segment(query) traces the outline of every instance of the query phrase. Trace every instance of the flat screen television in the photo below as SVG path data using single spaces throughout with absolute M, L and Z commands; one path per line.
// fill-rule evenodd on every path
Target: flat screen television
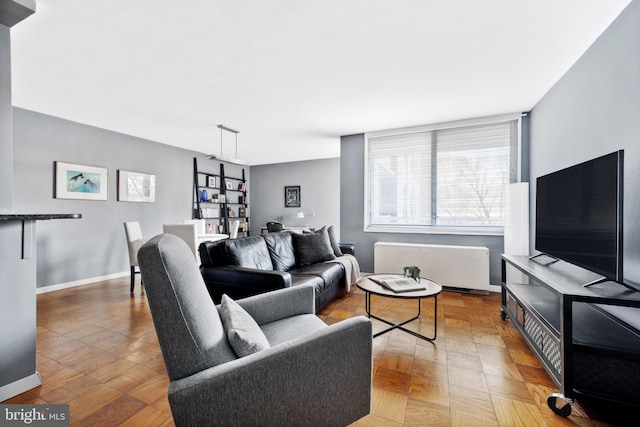
M 537 178 L 536 185 L 536 210 L 535 249 L 544 254 L 576 265 L 601 275 L 605 279 L 623 283 L 623 258 L 622 254 L 623 232 L 623 163 L 624 151 L 620 150 Z

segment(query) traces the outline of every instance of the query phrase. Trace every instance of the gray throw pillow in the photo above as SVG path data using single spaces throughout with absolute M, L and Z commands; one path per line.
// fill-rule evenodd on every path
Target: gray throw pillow
M 240 357 L 244 357 L 270 347 L 268 340 L 254 319 L 236 302 L 224 294 L 221 299 L 220 314 L 229 342 L 236 354 Z
M 293 234 L 294 245 L 299 266 L 305 266 L 335 259 L 335 255 L 329 237 L 326 226 L 312 233 L 298 234 Z
M 339 243 L 336 238 L 335 235 L 334 231 L 333 226 L 329 226 L 328 229 L 328 234 L 330 239 L 330 243 L 333 249 L 334 253 L 336 257 L 340 257 L 344 255 L 343 254 L 339 245 Z

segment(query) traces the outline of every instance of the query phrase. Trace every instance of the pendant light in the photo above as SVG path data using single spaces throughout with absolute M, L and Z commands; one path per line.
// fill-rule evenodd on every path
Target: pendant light
M 220 155 L 211 154 L 207 156 L 208 158 L 229 163 L 240 165 L 248 165 L 248 162 L 238 159 L 237 153 L 238 147 L 238 137 L 239 131 L 236 130 L 223 125 L 217 125 L 220 130 Z M 223 133 L 224 131 L 232 133 L 235 135 L 235 158 L 231 159 L 222 156 L 223 149 Z

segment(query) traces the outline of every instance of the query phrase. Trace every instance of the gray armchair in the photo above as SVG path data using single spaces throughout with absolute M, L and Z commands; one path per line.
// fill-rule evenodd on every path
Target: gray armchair
M 151 312 L 170 381 L 168 396 L 175 425 L 263 426 L 345 426 L 370 413 L 372 366 L 372 323 L 362 315 L 328 326 L 314 315 L 314 289 L 310 286 L 292 287 L 236 301 L 257 321 L 271 347 L 241 358 L 236 355 L 227 338 L 218 309 L 211 299 L 190 249 L 179 237 L 164 234 L 154 237 L 139 250 L 138 257 Z

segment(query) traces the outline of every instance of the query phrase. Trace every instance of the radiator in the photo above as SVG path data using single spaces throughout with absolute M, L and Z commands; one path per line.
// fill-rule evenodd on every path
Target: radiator
M 402 243 L 378 242 L 374 244 L 374 273 L 403 273 L 404 266 L 415 265 L 420 268 L 422 276 L 436 281 L 445 287 L 460 288 L 476 291 L 489 292 L 489 249 L 484 247 L 458 246 Z

